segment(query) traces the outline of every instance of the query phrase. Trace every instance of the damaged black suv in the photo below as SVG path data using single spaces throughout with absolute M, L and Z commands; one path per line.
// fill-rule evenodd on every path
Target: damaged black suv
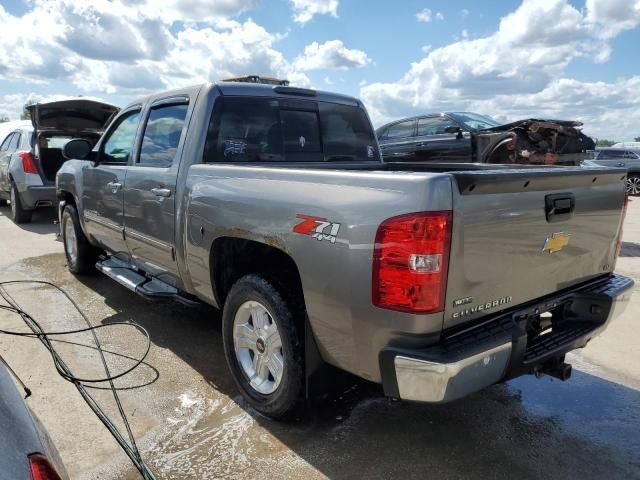
M 506 164 L 544 164 L 577 165 L 589 157 L 588 151 L 595 148 L 594 141 L 580 130 L 582 123 L 575 121 L 565 121 L 529 119 L 503 124 L 487 116 L 469 112 L 450 112 L 418 116 L 395 121 L 378 128 L 376 132 L 385 162 L 407 161 L 468 162 Z

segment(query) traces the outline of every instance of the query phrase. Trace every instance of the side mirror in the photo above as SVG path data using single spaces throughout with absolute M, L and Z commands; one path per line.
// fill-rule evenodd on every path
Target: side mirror
M 447 133 L 453 134 L 457 134 L 457 139 L 461 139 L 463 136 L 463 131 L 461 127 L 457 126 L 448 126 L 450 127 L 446 127 L 444 131 Z
M 62 153 L 65 159 L 91 159 L 92 155 L 92 146 L 90 142 L 84 139 L 72 139 L 65 144 L 62 150 Z

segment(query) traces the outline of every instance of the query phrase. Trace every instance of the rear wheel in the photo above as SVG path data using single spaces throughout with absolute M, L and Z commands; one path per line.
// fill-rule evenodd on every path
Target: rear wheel
M 32 210 L 28 210 L 23 207 L 20 197 L 19 192 L 15 184 L 13 182 L 11 185 L 10 197 L 11 207 L 11 217 L 14 222 L 18 224 L 21 223 L 30 223 L 32 216 Z
M 303 391 L 303 345 L 296 325 L 295 310 L 273 284 L 258 275 L 247 275 L 234 284 L 226 300 L 223 312 L 223 340 L 226 359 L 236 384 L 247 401 L 259 412 L 274 418 L 282 418 L 290 416 L 296 409 Z
M 626 190 L 629 195 L 636 196 L 640 195 L 640 175 L 634 174 L 629 174 L 627 178 Z
M 81 228 L 76 208 L 72 205 L 66 205 L 63 211 L 61 222 L 61 228 L 65 253 L 69 270 L 75 274 L 82 274 L 91 272 L 97 260 L 97 251 L 88 241 Z

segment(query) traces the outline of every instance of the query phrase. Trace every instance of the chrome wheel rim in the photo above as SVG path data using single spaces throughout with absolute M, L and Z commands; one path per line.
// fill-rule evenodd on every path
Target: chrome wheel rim
M 67 214 L 64 218 L 64 243 L 66 252 L 70 263 L 75 263 L 77 258 L 77 245 L 75 231 L 72 220 Z
M 281 337 L 276 322 L 265 306 L 256 301 L 247 301 L 238 308 L 233 322 L 233 341 L 236 358 L 240 367 L 248 380 L 251 387 L 257 392 L 266 395 L 273 393 L 281 383 L 284 369 L 284 361 Z
M 639 195 L 640 193 L 640 177 L 633 176 L 627 178 L 626 189 L 628 194 L 633 195 Z
M 16 200 L 15 187 L 12 187 L 10 191 L 10 196 L 11 210 L 13 218 L 15 218 L 16 214 Z

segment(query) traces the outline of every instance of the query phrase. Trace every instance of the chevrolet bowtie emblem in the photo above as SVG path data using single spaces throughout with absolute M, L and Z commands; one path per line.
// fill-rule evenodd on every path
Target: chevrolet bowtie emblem
M 543 254 L 544 252 L 551 253 L 557 252 L 561 250 L 568 245 L 570 239 L 570 235 L 562 232 L 553 233 L 553 235 L 545 240 L 542 250 Z

